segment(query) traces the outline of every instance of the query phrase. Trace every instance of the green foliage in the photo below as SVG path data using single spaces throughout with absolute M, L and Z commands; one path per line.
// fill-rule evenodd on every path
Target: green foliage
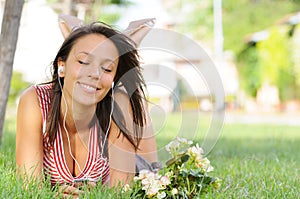
M 179 32 L 189 35 L 196 39 L 200 39 L 202 41 L 207 41 L 212 39 L 213 35 L 213 11 L 212 7 L 213 5 L 211 0 L 202 0 L 198 1 L 192 0 L 175 0 L 177 1 L 172 1 L 171 6 L 168 6 L 166 11 L 172 16 L 174 16 L 173 21 L 176 23 L 174 29 Z
M 232 50 L 236 53 L 238 53 L 244 48 L 245 44 L 245 36 L 252 33 L 264 30 L 275 24 L 278 20 L 283 18 L 286 15 L 298 11 L 300 8 L 300 1 L 272 0 L 242 0 L 238 1 L 234 0 L 223 0 L 223 18 L 224 40 L 224 48 L 227 50 Z
M 51 4 L 59 2 L 59 0 L 47 0 L 47 3 Z
M 281 99 L 284 100 L 295 99 L 295 93 L 297 93 L 296 77 L 294 76 L 293 69 L 292 58 L 291 53 L 292 51 L 289 39 L 287 36 L 287 31 L 281 26 L 281 30 L 277 27 L 272 28 L 270 31 L 270 35 L 268 39 L 258 43 L 257 45 L 258 55 L 260 63 L 260 82 L 268 82 L 278 87 Z
M 13 71 L 13 74 L 11 80 L 10 90 L 8 103 L 10 104 L 14 104 L 19 96 L 24 90 L 25 89 L 31 84 L 23 80 L 23 75 L 22 73 L 17 71 Z
M 298 11 L 300 8 L 300 1 L 272 0 L 222 0 L 222 7 L 223 11 L 222 15 L 223 19 L 224 45 L 225 50 L 231 50 L 238 54 L 244 47 L 245 45 L 245 36 L 254 32 L 260 31 L 269 27 L 286 15 Z M 178 26 L 179 31 L 191 34 L 197 39 L 201 41 L 206 41 L 213 38 L 213 0 L 202 0 L 198 1 L 192 0 L 177 0 L 177 4 L 168 11 L 173 13 L 176 16 L 184 14 L 184 19 L 180 18 Z M 185 7 L 189 10 L 187 14 L 181 9 Z
M 290 43 L 290 39 L 287 35 L 288 30 L 286 26 L 275 26 L 268 30 L 269 34 L 269 38 L 263 41 L 257 43 L 255 47 L 254 46 L 250 46 L 239 54 L 238 59 L 238 66 L 240 78 L 241 85 L 249 95 L 255 97 L 258 89 L 265 83 L 269 83 L 279 88 L 280 98 L 283 100 L 294 99 L 297 87 L 296 82 L 296 76 L 293 72 L 293 65 L 291 53 L 293 49 L 291 47 Z
M 263 41 L 257 43 L 258 59 L 259 57 L 260 69 L 261 71 L 259 72 L 261 81 L 265 81 L 270 83 L 273 85 L 278 85 L 279 82 L 280 72 L 287 71 L 287 69 L 291 67 L 291 62 L 289 54 L 290 50 L 288 47 L 288 41 L 286 36 L 286 32 L 280 33 L 278 26 L 273 28 L 269 30 L 269 34 L 270 32 L 269 38 Z
M 106 0 L 107 4 L 112 4 L 123 5 L 128 4 L 128 1 L 126 0 Z
M 239 1 L 239 8 L 237 9 L 236 1 L 232 0 L 222 2 L 224 5 L 224 31 L 225 39 L 224 44 L 225 48 L 235 51 L 238 55 L 238 63 L 237 63 L 240 79 L 241 87 L 251 96 L 255 97 L 257 91 L 263 83 L 268 82 L 278 87 L 281 100 L 293 99 L 297 97 L 296 93 L 297 87 L 295 83 L 295 76 L 293 70 L 291 51 L 288 30 L 291 27 L 283 26 L 275 26 L 275 22 L 282 18 L 286 15 L 296 11 L 300 8 L 299 1 L 246 1 L 248 0 Z M 246 47 L 244 40 L 247 34 L 268 29 L 270 35 L 267 40 L 260 42 L 256 45 L 257 49 L 253 47 Z
M 105 13 L 99 17 L 99 20 L 107 24 L 113 24 L 120 18 L 120 14 L 118 13 Z
M 181 23 L 178 28 L 178 31 L 185 33 L 191 34 L 195 38 L 201 40 L 199 41 L 211 40 L 213 37 L 213 6 L 212 1 L 206 0 L 197 1 L 191 0 L 187 0 L 189 1 L 184 1 L 184 4 L 187 4 L 190 11 L 185 14 L 184 20 L 180 20 L 184 23 Z M 178 6 L 182 7 L 185 5 L 181 4 Z M 175 14 L 178 15 L 178 13 Z
M 252 46 L 250 46 L 242 51 L 239 55 L 237 60 L 238 62 L 239 80 L 241 87 L 245 90 L 247 94 L 254 97 L 256 94 L 261 85 L 261 83 L 259 80 L 260 75 L 259 72 L 259 66 L 258 54 L 257 49 Z
M 297 97 L 297 92 L 299 79 L 295 80 L 296 76 L 300 70 L 291 65 L 291 53 L 286 49 L 289 44 L 288 38 L 289 34 L 286 33 L 285 38 L 274 33 L 271 35 L 281 47 L 274 44 L 272 45 L 272 40 L 268 40 L 269 44 L 262 44 L 264 49 L 257 50 L 248 46 L 244 39 L 252 33 L 268 29 L 274 26 L 279 20 L 292 13 L 300 10 L 300 1 L 272 0 L 223 0 L 222 4 L 223 14 L 222 12 L 223 22 L 224 44 L 224 49 L 232 51 L 237 55 L 238 59 L 237 63 L 241 86 L 251 96 L 255 96 L 258 89 L 267 79 L 279 88 L 281 99 L 285 100 Z M 203 0 L 199 1 L 189 0 L 186 1 L 178 0 L 175 10 L 181 12 L 185 15 L 184 20 L 178 24 L 178 31 L 191 33 L 194 38 L 202 42 L 212 43 L 213 33 L 213 1 L 209 0 Z M 275 53 L 274 58 L 280 62 L 281 68 L 278 63 L 274 64 L 275 60 L 270 59 L 271 53 Z M 188 7 L 190 10 L 187 15 L 180 8 Z
M 103 2 L 101 1 L 96 1 L 92 4 L 90 5 L 91 9 L 89 13 L 87 13 L 85 20 L 86 21 L 91 22 L 89 21 L 97 20 L 103 22 L 107 24 L 113 24 L 119 19 L 121 15 L 117 8 L 123 5 L 122 1 L 119 2 L 119 3 L 112 1 L 108 0 Z M 110 7 L 113 6 L 115 7 Z

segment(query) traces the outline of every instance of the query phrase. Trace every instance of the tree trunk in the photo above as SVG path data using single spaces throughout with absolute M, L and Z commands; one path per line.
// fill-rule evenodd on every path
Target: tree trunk
M 24 0 L 6 0 L 5 5 L 0 38 L 0 146 L 1 144 L 3 127 L 5 116 L 6 108 L 9 92 L 11 76 L 12 76 L 13 64 L 17 41 L 21 15 L 24 2 Z

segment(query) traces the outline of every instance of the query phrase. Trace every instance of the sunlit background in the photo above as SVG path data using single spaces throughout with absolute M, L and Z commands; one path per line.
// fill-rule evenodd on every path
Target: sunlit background
M 58 24 L 58 15 L 62 13 L 74 15 L 87 22 L 98 20 L 111 24 L 122 30 L 126 28 L 130 21 L 146 18 L 156 17 L 155 28 L 165 29 L 175 31 L 192 39 L 204 48 L 215 64 L 223 83 L 226 97 L 226 110 L 231 112 L 262 113 L 285 113 L 297 115 L 300 108 L 299 98 L 300 74 L 299 50 L 300 46 L 299 20 L 300 1 L 272 1 L 228 0 L 224 1 L 218 0 L 154 0 L 148 1 L 136 0 L 28 0 L 24 5 L 14 66 L 14 76 L 12 84 L 20 79 L 31 84 L 46 81 L 50 76 L 50 66 L 56 52 L 63 40 Z M 174 101 L 170 92 L 161 88 L 149 87 L 149 93 L 155 101 L 163 106 L 167 112 L 177 111 L 179 105 L 182 109 L 199 109 L 207 111 L 212 109 L 209 90 L 205 85 L 205 77 L 199 78 L 190 66 L 186 66 L 171 56 L 148 56 L 142 53 L 146 64 L 155 60 L 156 64 L 166 65 L 182 75 L 181 78 L 171 74 L 168 78 L 175 83 L 180 102 Z M 162 69 L 157 68 L 152 70 L 145 70 L 145 78 L 157 73 L 162 78 L 166 77 Z M 3 14 L 4 0 L 0 0 L 0 18 Z M 190 98 L 189 88 L 196 90 Z M 228 121 L 235 118 L 227 117 Z M 198 62 L 204 61 L 199 58 Z M 294 122 L 289 119 L 290 124 Z

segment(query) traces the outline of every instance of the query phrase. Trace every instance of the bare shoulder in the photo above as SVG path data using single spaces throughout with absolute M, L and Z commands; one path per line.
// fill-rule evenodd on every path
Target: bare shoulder
M 34 125 L 40 124 L 38 125 L 39 127 L 42 122 L 42 117 L 38 97 L 36 90 L 33 86 L 31 86 L 22 93 L 19 100 L 18 107 L 17 126 L 23 126 L 27 124 L 26 126 L 30 124 L 36 124 Z M 20 129 L 18 130 L 22 130 L 22 128 Z
M 26 104 L 29 103 L 32 105 L 34 104 L 38 105 L 39 101 L 38 100 L 38 96 L 36 90 L 32 85 L 31 87 L 27 88 L 21 95 L 20 97 L 19 106 L 21 105 L 21 106 Z

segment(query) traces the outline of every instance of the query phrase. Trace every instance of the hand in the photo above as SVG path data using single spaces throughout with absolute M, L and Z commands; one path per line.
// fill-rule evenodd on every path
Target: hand
M 74 187 L 80 190 L 81 188 L 85 186 L 85 188 L 86 186 L 89 191 L 91 187 L 92 188 L 93 188 L 97 186 L 98 185 L 94 182 L 90 181 L 79 181 L 81 182 L 77 182 L 73 184 Z
M 59 193 L 62 193 L 64 199 L 65 198 L 79 198 L 79 194 L 83 194 L 84 192 L 80 190 L 76 187 L 71 185 L 65 184 L 64 184 L 59 187 Z

